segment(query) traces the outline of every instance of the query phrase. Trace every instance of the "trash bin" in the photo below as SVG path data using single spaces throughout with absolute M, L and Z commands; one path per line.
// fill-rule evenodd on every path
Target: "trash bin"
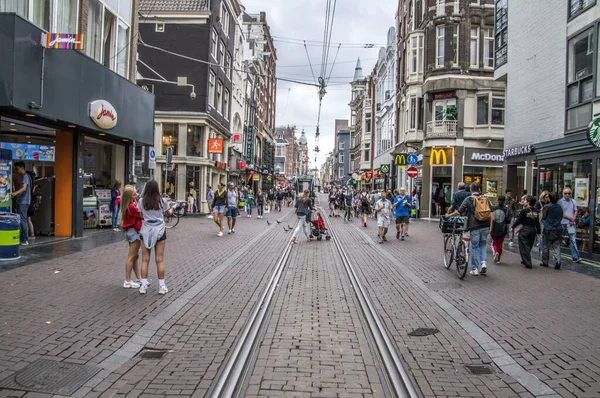
M 9 213 L 0 213 L 0 260 L 15 260 L 20 258 L 19 248 L 20 250 L 20 226 L 21 220 L 19 214 Z

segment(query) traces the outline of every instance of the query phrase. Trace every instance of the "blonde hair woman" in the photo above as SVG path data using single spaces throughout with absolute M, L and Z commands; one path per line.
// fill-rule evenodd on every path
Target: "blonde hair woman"
M 139 196 L 135 187 L 131 185 L 126 185 L 122 197 L 122 227 L 125 232 L 125 238 L 129 245 L 129 250 L 126 264 L 124 288 L 133 288 L 138 289 L 142 285 L 138 282 L 141 278 L 140 270 L 138 262 L 139 256 L 139 252 L 141 243 L 139 234 L 142 226 L 142 217 L 138 209 L 137 204 Z M 136 281 L 131 281 L 130 276 L 133 269 L 137 279 Z

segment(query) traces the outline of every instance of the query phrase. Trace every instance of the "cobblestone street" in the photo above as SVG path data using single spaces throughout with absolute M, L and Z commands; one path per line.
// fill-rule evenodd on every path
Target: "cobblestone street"
M 154 280 L 146 296 L 120 287 L 126 255 L 125 242 L 113 243 L 2 272 L 3 300 L 0 329 L 0 380 L 4 380 L 0 396 L 42 397 L 61 394 L 43 394 L 34 388 L 6 388 L 6 381 L 39 359 L 89 366 L 98 371 L 79 384 L 69 396 L 103 397 L 122 396 L 210 396 L 255 306 L 262 305 L 259 300 L 293 232 L 283 232 L 296 224 L 296 216 L 286 207 L 283 212 L 266 214 L 264 219 L 240 218 L 235 234 L 216 237 L 217 227 L 206 218 L 185 218 L 168 233 L 166 256 L 168 295 L 158 296 L 155 270 L 150 265 L 150 277 Z M 490 264 L 488 275 L 458 280 L 454 271 L 443 268 L 442 238 L 435 222 L 413 221 L 407 241 L 397 241 L 391 228 L 387 244 L 377 245 L 374 220 L 364 229 L 355 218 L 350 224 L 336 217 L 326 221 L 339 238 L 418 393 L 424 397 L 600 397 L 600 320 L 598 316 L 600 279 L 575 271 L 520 267 L 518 256 L 508 250 L 501 265 Z M 301 234 L 298 244 L 293 246 L 278 285 L 243 386 L 244 396 L 382 397 L 391 395 L 388 377 L 383 370 L 381 354 L 374 342 L 333 240 L 305 242 Z M 437 329 L 429 336 L 414 336 L 410 333 L 419 328 Z M 159 349 L 161 358 L 149 358 L 139 353 Z

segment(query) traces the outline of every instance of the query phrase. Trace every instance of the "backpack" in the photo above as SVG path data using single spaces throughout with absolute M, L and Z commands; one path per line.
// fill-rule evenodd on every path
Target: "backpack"
M 361 194 L 360 199 L 361 205 L 366 206 L 370 205 L 369 204 L 369 198 L 367 194 L 366 193 L 362 193 L 364 194 Z
M 492 214 L 492 219 L 493 223 L 491 232 L 493 236 L 506 236 L 508 230 L 508 226 L 506 222 L 507 218 L 507 209 L 497 208 Z
M 492 213 L 490 208 L 488 199 L 482 195 L 476 196 L 474 195 L 472 196 L 475 208 L 474 211 L 474 216 L 476 220 L 481 222 L 490 221 Z

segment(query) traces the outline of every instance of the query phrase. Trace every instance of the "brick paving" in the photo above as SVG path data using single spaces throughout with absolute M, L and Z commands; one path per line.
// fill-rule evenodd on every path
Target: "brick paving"
M 257 361 L 245 397 L 274 397 L 284 395 L 300 397 L 380 397 L 385 396 L 374 359 L 358 315 L 354 298 L 340 258 L 332 241 L 314 241 L 307 244 L 302 236 L 292 250 L 286 272 L 283 278 L 271 321 L 259 351 Z
M 361 267 L 364 278 L 397 342 L 425 396 L 533 396 L 512 378 L 499 372 L 493 375 L 474 376 L 467 373 L 462 365 L 477 363 L 491 364 L 491 360 L 484 350 L 442 310 L 434 304 L 386 259 L 377 260 L 377 251 L 386 250 L 439 293 L 498 342 L 519 364 L 564 397 L 600 397 L 600 320 L 597 315 L 600 304 L 600 280 L 574 272 L 538 268 L 530 270 L 519 267 L 520 257 L 506 250 L 502 265 L 489 264 L 488 276 L 468 277 L 463 281 L 458 280 L 454 269 L 448 271 L 443 267 L 442 238 L 436 223 L 415 222 L 411 224 L 409 238 L 404 242 L 395 240 L 395 230 L 390 229 L 390 242 L 382 245 L 367 245 L 364 236 L 355 228 L 349 228 L 340 221 L 335 219 L 352 254 Z M 436 327 L 441 332 L 431 337 L 408 337 L 407 332 L 416 327 Z M 374 221 L 370 221 L 366 231 L 371 242 L 376 241 Z

